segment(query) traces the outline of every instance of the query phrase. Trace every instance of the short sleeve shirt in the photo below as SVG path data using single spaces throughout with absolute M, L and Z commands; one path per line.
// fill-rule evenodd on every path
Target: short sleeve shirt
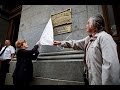
M 11 59 L 11 54 L 14 54 L 15 52 L 15 48 L 14 47 L 10 45 L 10 46 L 7 47 L 1 57 L 3 59 L 1 60 Z M 0 53 L 4 50 L 5 46 L 1 49 Z

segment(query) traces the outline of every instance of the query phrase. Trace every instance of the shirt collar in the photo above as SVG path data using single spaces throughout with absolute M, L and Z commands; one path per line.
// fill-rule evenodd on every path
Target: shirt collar
M 88 36 L 90 36 L 90 41 L 95 41 L 97 38 L 99 33 L 97 33 L 93 36 L 92 34 Z
M 95 41 L 99 35 L 99 34 L 103 32 L 102 30 L 101 32 L 97 33 L 93 36 L 94 35 L 89 35 L 90 37 L 90 41 Z

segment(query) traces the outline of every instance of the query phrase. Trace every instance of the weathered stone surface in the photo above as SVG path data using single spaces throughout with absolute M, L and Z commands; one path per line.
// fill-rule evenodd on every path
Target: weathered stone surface
M 22 7 L 22 11 L 23 11 L 31 7 L 33 5 L 24 5 L 26 6 Z
M 9 73 L 13 73 L 15 69 L 16 65 L 16 61 L 12 61 L 10 62 Z
M 50 15 L 58 13 L 67 9 L 70 8 L 72 9 L 72 34 L 68 33 L 63 34 L 59 35 L 55 35 L 54 38 L 56 40 L 76 40 L 81 39 L 87 36 L 87 34 L 85 30 L 86 24 L 89 17 L 100 13 L 101 15 L 102 13 L 102 9 L 101 5 L 23 5 L 21 19 L 20 23 L 18 39 L 24 39 L 28 42 L 29 46 L 28 50 L 29 49 L 32 49 L 33 47 L 40 38 L 45 27 L 50 17 Z M 78 57 L 70 59 L 70 58 L 67 58 L 66 60 L 66 56 L 62 59 L 57 58 L 57 60 L 49 60 L 49 55 L 46 55 L 47 59 L 41 60 L 33 61 L 34 71 L 34 76 L 35 78 L 33 82 L 31 83 L 34 85 L 82 85 L 84 84 L 83 77 L 83 59 L 77 58 Z M 59 47 L 55 46 L 42 46 L 41 50 L 40 50 L 42 53 L 59 52 L 67 50 L 73 50 L 71 49 L 63 49 Z M 16 62 L 12 61 L 11 64 L 10 68 L 10 72 L 8 75 L 10 78 L 7 79 L 12 79 L 10 75 L 12 75 L 13 71 L 14 71 L 15 65 Z M 12 82 L 12 80 L 8 80 L 6 83 Z M 75 55 L 77 54 L 71 54 L 71 55 Z M 70 54 L 69 53 L 68 56 L 69 57 Z M 70 36 L 69 37 L 69 38 L 66 37 Z
M 82 77 L 83 73 L 83 61 L 77 60 L 73 60 L 69 61 L 65 60 L 55 60 L 57 61 L 52 60 L 48 61 L 50 60 L 46 61 L 37 61 L 34 65 L 34 76 L 37 77 L 51 78 L 55 79 L 59 79 L 62 80 L 60 79 L 67 80 L 73 80 L 83 82 L 83 75 Z
M 33 74 L 35 79 L 34 80 L 32 84 L 35 85 L 43 85 L 41 84 L 48 85 L 46 84 L 53 85 L 73 85 L 71 84 L 75 85 L 79 85 L 84 84 L 83 77 L 83 53 L 85 52 L 81 51 L 65 51 L 61 52 L 57 52 L 47 53 L 42 53 L 38 56 L 38 60 L 33 60 Z M 13 83 L 12 80 L 12 75 L 15 68 L 16 62 L 17 61 L 11 61 L 10 64 L 9 73 L 7 74 L 6 83 L 6 84 L 11 85 Z M 62 56 L 62 60 L 61 58 Z M 40 58 L 42 59 L 39 59 Z
M 6 76 L 5 85 L 13 85 L 13 82 L 12 73 L 7 73 Z
M 45 53 L 50 52 L 48 53 L 53 52 L 57 52 L 61 51 L 60 48 L 59 48 L 55 46 L 43 45 L 41 48 L 40 52 L 47 52 Z
M 84 11 L 78 14 L 79 26 L 80 29 L 85 29 L 87 21 L 87 11 Z
M 31 85 L 84 85 L 84 82 L 75 81 L 63 80 L 56 79 L 48 78 L 38 77 L 34 77 L 33 82 L 32 80 Z M 5 85 L 13 85 L 13 83 L 12 74 L 10 73 L 8 73 L 6 77 Z
M 94 10 L 98 10 L 98 6 L 100 5 L 87 5 L 88 12 L 89 11 Z
M 19 30 L 19 34 L 18 39 L 24 38 L 28 42 L 30 47 L 29 46 L 30 50 L 36 42 L 40 37 L 50 17 L 50 15 L 55 14 L 59 12 L 63 11 L 69 8 L 73 9 L 72 10 L 72 32 L 70 33 L 75 33 L 73 32 L 76 31 L 80 31 L 80 32 L 78 37 L 78 35 L 74 36 L 76 35 L 71 35 L 72 39 L 80 39 L 85 37 L 86 36 L 85 32 L 81 31 L 85 29 L 85 26 L 87 22 L 88 17 L 96 14 L 101 13 L 101 9 L 100 5 L 23 5 L 23 8 L 21 18 Z M 65 38 L 68 34 L 66 33 L 67 34 L 57 35 L 53 38 L 60 40 L 64 40 Z M 74 34 L 78 34 L 78 32 L 77 32 Z M 23 35 L 20 34 L 23 32 Z
M 32 81 L 31 85 L 84 85 L 84 82 L 73 81 L 65 80 L 54 79 L 48 78 L 36 77 L 35 79 L 34 77 L 33 83 Z
M 99 6 L 101 5 L 87 5 L 88 13 L 88 18 L 97 14 L 101 14 L 102 16 L 102 10 L 101 12 L 102 8 L 102 7 Z
M 58 84 L 69 84 L 67 85 L 72 84 L 81 84 L 80 82 L 84 83 L 83 78 L 83 60 L 79 61 L 81 60 L 50 60 L 46 61 L 44 60 L 40 60 L 42 61 L 38 61 L 34 62 L 33 60 L 34 73 L 33 71 L 34 75 L 35 81 L 32 82 L 35 84 L 39 84 L 41 83 L 46 85 L 47 84 L 51 85 L 53 84 L 57 85 Z M 12 67 L 10 67 L 10 73 L 7 74 L 6 83 L 6 84 L 11 85 L 13 83 L 12 78 L 12 74 L 15 67 L 15 63 L 17 63 L 12 61 L 11 63 L 10 63 Z M 46 80 L 47 79 L 44 79 L 45 78 L 50 78 Z M 42 77 L 43 79 L 41 79 L 39 78 Z M 75 81 L 77 82 L 74 82 Z

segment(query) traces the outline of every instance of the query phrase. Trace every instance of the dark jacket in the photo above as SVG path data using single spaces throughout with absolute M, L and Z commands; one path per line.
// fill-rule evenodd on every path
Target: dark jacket
M 35 45 L 33 49 L 31 50 L 19 49 L 16 54 L 17 61 L 15 69 L 13 73 L 13 83 L 16 84 L 22 84 L 31 82 L 33 78 L 33 67 L 32 60 L 37 58 L 38 54 L 39 54 L 38 49 L 38 45 Z

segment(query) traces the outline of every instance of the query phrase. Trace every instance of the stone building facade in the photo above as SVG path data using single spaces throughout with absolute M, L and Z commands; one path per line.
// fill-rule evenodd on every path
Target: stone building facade
M 10 20 L 10 24 L 8 25 L 12 25 L 13 21 L 18 19 L 13 19 L 18 15 L 20 15 L 20 23 L 16 25 L 18 28 L 16 29 L 17 33 L 13 34 L 8 32 L 12 32 L 12 26 L 8 27 L 10 28 L 6 34 L 6 37 L 10 38 L 13 42 L 13 44 L 18 39 L 24 39 L 28 42 L 29 46 L 28 50 L 33 48 L 33 47 L 40 38 L 45 27 L 51 15 L 53 15 L 63 11 L 70 8 L 71 9 L 72 21 L 72 28 L 70 33 L 66 33 L 58 35 L 54 35 L 54 39 L 57 40 L 65 40 L 70 34 L 70 36 L 67 40 L 74 39 L 76 40 L 81 39 L 87 36 L 87 34 L 85 30 L 85 28 L 88 18 L 94 15 L 99 14 L 103 15 L 105 19 L 106 28 L 107 32 L 111 34 L 111 26 L 110 21 L 113 14 L 113 12 L 111 12 L 111 6 L 107 5 L 22 5 L 22 10 L 15 16 L 13 12 L 13 16 L 9 18 Z M 47 46 L 42 46 L 41 50 L 39 51 L 41 52 L 37 60 L 33 60 L 34 74 L 34 79 L 32 83 L 32 85 L 84 85 L 83 74 L 83 60 L 84 52 L 82 51 L 75 51 L 71 49 L 60 49 L 60 47 L 52 46 Z M 16 61 L 11 61 L 10 66 L 10 71 L 7 75 L 6 84 L 11 86 L 12 82 L 12 74 L 14 70 Z M 118 36 L 116 37 L 115 35 L 114 40 L 116 41 L 118 46 L 120 45 L 120 32 L 117 32 Z M 114 7 L 114 12 L 116 7 L 118 8 L 115 10 L 119 10 L 119 6 Z M 118 47 L 118 51 L 120 55 L 120 47 Z M 120 24 L 116 22 L 119 28 Z M 117 14 L 116 16 L 117 18 L 120 14 Z M 11 36 L 15 36 L 15 39 Z M 109 11 L 110 13 L 107 12 Z
M 20 23 L 19 28 L 18 39 L 24 39 L 28 42 L 29 46 L 29 49 L 31 49 L 40 38 L 41 35 L 50 17 L 50 16 L 65 10 L 71 8 L 72 22 L 72 32 L 58 35 L 54 35 L 54 39 L 57 40 L 65 40 L 68 35 L 69 37 L 70 33 L 72 33 L 69 39 L 67 40 L 74 39 L 81 39 L 87 36 L 85 29 L 85 26 L 89 17 L 98 14 L 102 14 L 102 9 L 101 5 L 23 5 L 22 8 Z M 84 53 L 81 52 L 83 51 L 77 52 L 79 51 L 73 51 L 72 49 L 66 49 L 62 50 L 55 46 L 42 46 L 41 51 L 43 55 L 40 54 L 37 61 L 33 61 L 34 69 L 34 76 L 35 78 L 33 82 L 31 83 L 34 85 L 84 85 L 83 74 L 83 57 Z M 14 67 L 13 63 L 12 64 Z
M 69 37 L 72 39 L 81 39 L 85 37 L 86 36 L 85 27 L 86 24 L 89 17 L 97 14 L 102 14 L 102 9 L 101 5 L 23 5 L 22 8 L 21 18 L 19 28 L 19 32 L 18 39 L 19 39 L 23 38 L 27 40 L 30 46 L 31 49 L 38 40 L 39 40 L 42 33 L 50 17 L 50 16 L 65 10 L 71 8 L 72 16 L 72 33 L 71 31 L 72 35 Z M 65 34 L 57 35 L 53 38 L 56 40 L 65 40 L 65 38 L 71 33 L 67 33 Z

